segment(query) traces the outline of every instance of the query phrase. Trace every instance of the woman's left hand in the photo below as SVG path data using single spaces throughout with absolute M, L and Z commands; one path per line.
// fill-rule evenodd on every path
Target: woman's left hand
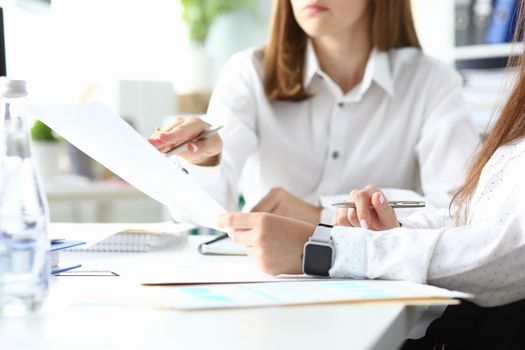
M 390 207 L 386 198 L 379 188 L 373 185 L 369 185 L 361 190 L 353 190 L 347 200 L 355 202 L 355 208 L 345 209 L 339 209 L 334 217 L 334 224 L 340 226 L 353 226 L 376 231 L 393 229 L 400 226 L 395 213 L 394 209 Z
M 271 190 L 264 198 L 259 201 L 259 203 L 252 208 L 251 212 L 262 212 L 271 213 L 315 224 L 319 223 L 322 208 L 310 204 L 298 198 L 290 193 L 286 190 L 280 187 L 276 187 Z
M 302 274 L 302 257 L 304 245 L 315 230 L 315 225 L 308 223 L 276 215 L 264 213 L 228 213 L 219 218 L 219 228 L 230 228 L 230 234 L 235 242 L 246 246 L 248 255 L 252 258 L 262 271 L 273 275 L 286 274 Z

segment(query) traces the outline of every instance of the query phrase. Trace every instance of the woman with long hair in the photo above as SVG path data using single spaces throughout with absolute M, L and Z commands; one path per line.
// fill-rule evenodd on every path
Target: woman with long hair
M 449 211 L 444 211 L 441 220 L 435 220 L 436 216 L 421 213 L 402 219 L 400 223 L 382 191 L 373 185 L 352 192 L 349 199 L 355 203 L 356 209 L 339 209 L 335 219 L 336 226 L 327 229 L 329 238 L 327 245 L 333 247 L 334 257 L 324 272 L 332 277 L 403 280 L 424 283 L 475 294 L 473 302 L 463 301 L 461 305 L 448 307 L 443 316 L 430 325 L 424 338 L 406 342 L 404 349 L 525 349 L 525 338 L 522 331 L 525 311 L 525 60 L 520 58 L 518 77 L 505 105 L 473 160 L 463 185 L 456 194 Z M 221 218 L 221 226 L 232 228 L 231 234 L 237 242 L 246 245 L 248 253 L 263 270 L 274 274 L 303 272 L 306 263 L 314 265 L 319 262 L 307 255 L 303 256 L 305 244 L 318 229 L 314 225 L 266 213 L 230 213 Z M 525 3 L 521 2 L 521 14 L 518 23 L 523 24 L 523 14 Z
M 225 125 L 220 134 L 205 140 L 189 143 L 186 151 L 180 153 L 182 166 L 210 193 L 229 210 L 236 210 L 240 192 L 246 200 L 246 207 L 255 212 L 270 212 L 313 223 L 331 221 L 333 214 L 330 210 L 334 195 L 343 194 L 350 188 L 361 188 L 371 181 L 383 187 L 411 190 L 423 195 L 428 203 L 440 207 L 448 203 L 466 170 L 467 160 L 473 153 L 478 140 L 461 93 L 462 79 L 453 69 L 423 54 L 415 31 L 410 0 L 274 0 L 269 42 L 264 48 L 251 49 L 234 55 L 226 65 L 214 90 L 205 120 L 197 118 L 181 118 L 148 140 L 161 151 L 167 152 L 207 130 L 211 124 Z

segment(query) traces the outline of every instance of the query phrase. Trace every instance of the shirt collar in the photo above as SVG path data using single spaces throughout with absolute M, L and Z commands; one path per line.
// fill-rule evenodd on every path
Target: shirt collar
M 363 81 L 356 88 L 360 89 L 357 93 L 360 95 L 364 94 L 368 89 L 373 81 L 375 82 L 391 96 L 394 96 L 393 80 L 389 62 L 388 52 L 380 51 L 375 48 L 372 51 L 366 66 Z M 312 82 L 313 78 L 317 75 L 326 77 L 326 75 L 321 69 L 318 58 L 315 52 L 312 42 L 308 40 L 306 51 L 306 58 L 303 80 L 304 86 L 309 86 Z
M 321 70 L 317 55 L 316 54 L 312 42 L 309 40 L 307 43 L 305 60 L 305 66 L 303 78 L 303 83 L 305 87 L 311 85 L 313 78 L 318 74 L 322 74 Z
M 371 76 L 370 80 L 375 82 L 387 92 L 390 96 L 394 96 L 394 91 L 392 74 L 390 66 L 390 62 L 388 52 L 380 51 L 374 48 L 371 54 L 365 70 L 365 78 L 367 73 Z

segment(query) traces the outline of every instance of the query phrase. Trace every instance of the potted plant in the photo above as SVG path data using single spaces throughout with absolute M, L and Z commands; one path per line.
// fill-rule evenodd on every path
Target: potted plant
M 212 26 L 218 17 L 241 9 L 254 10 L 253 0 L 180 0 L 182 12 L 181 19 L 187 28 L 190 47 L 183 70 L 179 76 L 177 83 L 176 89 L 179 94 L 178 99 L 179 112 L 184 113 L 201 113 L 206 111 L 207 105 L 209 98 L 211 86 L 210 80 L 212 64 L 211 59 L 206 51 L 205 45 Z
M 181 0 L 182 12 L 182 19 L 188 29 L 190 42 L 202 47 L 205 45 L 211 26 L 218 16 L 241 9 L 253 9 L 253 0 Z
M 44 181 L 48 182 L 59 173 L 59 159 L 61 151 L 61 145 L 60 140 L 48 126 L 39 120 L 36 120 L 31 129 L 31 136 L 33 143 L 33 152 L 40 175 Z

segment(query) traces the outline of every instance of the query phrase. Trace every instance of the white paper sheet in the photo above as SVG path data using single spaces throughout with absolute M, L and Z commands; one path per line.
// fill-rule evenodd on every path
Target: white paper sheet
M 135 187 L 152 198 L 167 206 L 181 217 L 197 224 L 216 229 L 217 217 L 227 211 L 196 184 L 191 178 L 183 172 L 170 160 L 165 157 L 151 145 L 119 116 L 99 101 L 79 104 L 63 106 L 33 106 L 29 108 L 30 112 L 75 146 Z
M 148 285 L 176 285 L 199 284 L 223 284 L 240 283 L 273 282 L 307 281 L 317 278 L 304 275 L 282 275 L 277 277 L 264 273 L 254 265 L 244 263 L 245 259 L 236 263 L 219 263 L 200 265 L 178 266 L 171 266 L 167 269 L 150 270 L 147 275 L 141 275 L 134 273 L 132 278 L 141 284 Z
M 382 301 L 424 301 L 447 304 L 453 298 L 472 298 L 473 296 L 469 294 L 448 290 L 432 286 L 400 281 L 358 280 L 313 280 L 304 282 L 264 283 L 177 287 L 156 287 L 149 290 L 151 302 L 157 307 L 189 310 L 253 307 L 334 303 Z

